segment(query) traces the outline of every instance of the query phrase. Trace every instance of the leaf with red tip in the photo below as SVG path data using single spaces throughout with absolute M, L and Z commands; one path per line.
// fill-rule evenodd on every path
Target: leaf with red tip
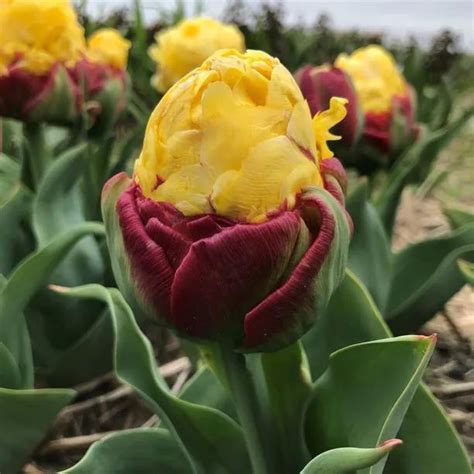
M 389 454 L 394 448 L 403 442 L 398 439 L 390 439 L 375 448 L 360 448 L 346 447 L 333 449 L 325 452 L 317 456 L 309 463 L 305 467 L 300 474 L 345 474 L 360 469 L 371 467 Z

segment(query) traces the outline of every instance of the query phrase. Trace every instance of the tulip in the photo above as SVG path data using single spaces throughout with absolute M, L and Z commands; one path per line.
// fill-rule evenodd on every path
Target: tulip
M 350 55 L 344 54 L 339 55 L 335 62 L 335 66 L 345 71 L 352 79 L 362 108 L 365 115 L 364 137 L 367 142 L 383 152 L 388 153 L 399 151 L 415 139 L 418 133 L 418 128 L 415 123 L 415 93 L 399 71 L 392 55 L 379 45 L 371 45 L 357 50 Z
M 344 99 L 332 98 L 329 109 L 311 118 L 310 110 L 291 74 L 278 60 L 260 51 L 221 50 L 173 86 L 164 96 L 150 117 L 141 154 L 135 163 L 133 180 L 122 174 L 112 177 L 103 190 L 103 211 L 116 278 L 125 295 L 133 294 L 144 311 L 182 336 L 202 341 L 223 341 L 243 351 L 275 350 L 299 338 L 312 324 L 343 275 L 349 241 L 350 225 L 344 206 L 345 173 L 326 142 L 337 138 L 328 130 L 345 116 Z
M 96 31 L 88 38 L 87 49 L 83 59 L 76 64 L 73 74 L 76 82 L 82 86 L 85 102 L 85 107 L 97 128 L 100 124 L 101 131 L 113 124 L 125 108 L 128 85 L 127 67 L 128 51 L 132 44 L 120 35 L 118 31 L 112 28 L 104 28 Z
M 68 0 L 0 0 L 0 116 L 9 117 L 26 121 L 48 121 L 61 123 L 71 121 L 80 113 L 81 97 L 77 86 L 74 82 L 69 70 L 80 58 L 84 49 L 84 36 L 73 9 Z
M 338 134 L 342 136 L 342 141 L 346 147 L 352 147 L 358 140 L 362 131 L 364 119 L 356 92 L 350 76 L 342 70 L 332 66 L 323 66 L 315 67 L 308 65 L 299 69 L 295 74 L 295 78 L 301 90 L 304 97 L 308 102 L 312 115 L 328 108 L 331 98 L 335 96 L 346 98 L 348 102 L 346 106 L 347 114 L 345 118 L 335 127 L 334 131 Z
M 155 43 L 149 50 L 150 57 L 157 65 L 157 72 L 152 79 L 152 84 L 159 92 L 163 93 L 184 76 L 198 66 L 212 54 L 220 49 L 232 48 L 242 52 L 245 48 L 245 38 L 236 26 L 222 23 L 214 19 L 203 17 L 197 17 L 179 22 L 176 26 L 165 29 L 157 33 L 155 37 Z

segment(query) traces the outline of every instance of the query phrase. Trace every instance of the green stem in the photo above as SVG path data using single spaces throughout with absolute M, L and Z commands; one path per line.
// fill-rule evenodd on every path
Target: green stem
M 233 351 L 229 348 L 225 346 L 221 346 L 221 362 L 226 375 L 229 389 L 234 402 L 239 419 L 242 427 L 254 474 L 267 474 L 271 471 L 268 468 L 266 459 L 264 445 L 258 424 L 258 419 L 256 411 L 257 398 L 250 374 L 247 369 L 244 355 Z
M 29 175 L 33 189 L 37 190 L 45 172 L 51 161 L 51 155 L 46 143 L 44 135 L 44 126 L 39 123 L 27 123 L 24 124 L 24 134 L 26 141 L 27 149 L 27 153 L 25 158 L 27 161 L 26 165 L 28 169 L 27 175 Z

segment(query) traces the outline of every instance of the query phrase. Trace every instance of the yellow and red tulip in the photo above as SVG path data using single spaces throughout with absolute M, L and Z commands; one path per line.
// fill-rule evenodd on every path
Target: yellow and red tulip
M 80 92 L 71 75 L 70 70 L 81 57 L 85 45 L 83 30 L 77 20 L 76 15 L 68 0 L 0 0 L 0 115 L 28 121 L 38 121 L 45 120 L 57 122 L 70 121 L 79 114 L 81 103 Z
M 76 82 L 81 86 L 89 115 L 95 123 L 99 121 L 102 126 L 100 130 L 110 126 L 125 108 L 128 83 L 127 66 L 128 52 L 132 44 L 127 40 L 116 30 L 112 28 L 103 28 L 94 32 L 87 40 L 87 48 L 81 60 L 75 65 L 73 73 Z
M 291 74 L 277 59 L 258 51 L 221 50 L 175 84 L 165 95 L 150 117 L 141 154 L 137 160 L 132 181 L 123 172 L 107 182 L 103 194 L 103 210 L 116 279 L 126 295 L 133 293 L 145 311 L 184 336 L 201 340 L 224 340 L 244 350 L 272 350 L 294 341 L 309 328 L 342 276 L 346 260 L 351 222 L 344 209 L 345 173 L 327 146 L 327 141 L 337 138 L 328 129 L 345 116 L 344 99 L 332 98 L 329 109 L 311 118 L 310 110 Z
M 183 20 L 175 26 L 156 33 L 155 44 L 149 49 L 150 57 L 157 63 L 157 72 L 152 80 L 154 87 L 160 92 L 164 92 L 193 69 L 200 66 L 209 56 L 218 50 L 231 48 L 243 52 L 245 48 L 245 38 L 236 26 L 222 23 L 214 19 L 205 17 L 199 17 Z
M 342 136 L 342 141 L 347 147 L 351 147 L 359 140 L 364 124 L 364 118 L 354 86 L 349 75 L 342 70 L 333 66 L 315 66 L 308 65 L 300 68 L 294 75 L 304 97 L 308 102 L 312 115 L 322 111 L 328 108 L 332 97 L 337 96 L 347 99 L 346 109 L 347 113 L 344 119 L 334 127 L 334 132 Z
M 416 102 L 414 92 L 398 69 L 395 61 L 392 55 L 382 47 L 377 45 L 371 45 L 354 51 L 351 55 L 343 54 L 339 55 L 334 63 L 336 67 L 342 69 L 352 78 L 365 118 L 364 137 L 368 142 L 384 152 L 399 150 L 415 139 L 418 132 L 418 128 L 415 123 L 415 112 Z

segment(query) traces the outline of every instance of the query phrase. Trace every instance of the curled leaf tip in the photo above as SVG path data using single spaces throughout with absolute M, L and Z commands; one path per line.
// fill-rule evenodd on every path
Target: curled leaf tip
M 48 288 L 53 291 L 59 293 L 67 293 L 70 289 L 70 288 L 63 286 L 54 284 L 50 284 L 49 286 L 48 284 Z
M 403 442 L 401 439 L 393 438 L 395 439 L 391 439 L 387 440 L 379 445 L 379 448 L 382 448 L 388 451 L 392 450 L 394 448 L 404 443 Z

